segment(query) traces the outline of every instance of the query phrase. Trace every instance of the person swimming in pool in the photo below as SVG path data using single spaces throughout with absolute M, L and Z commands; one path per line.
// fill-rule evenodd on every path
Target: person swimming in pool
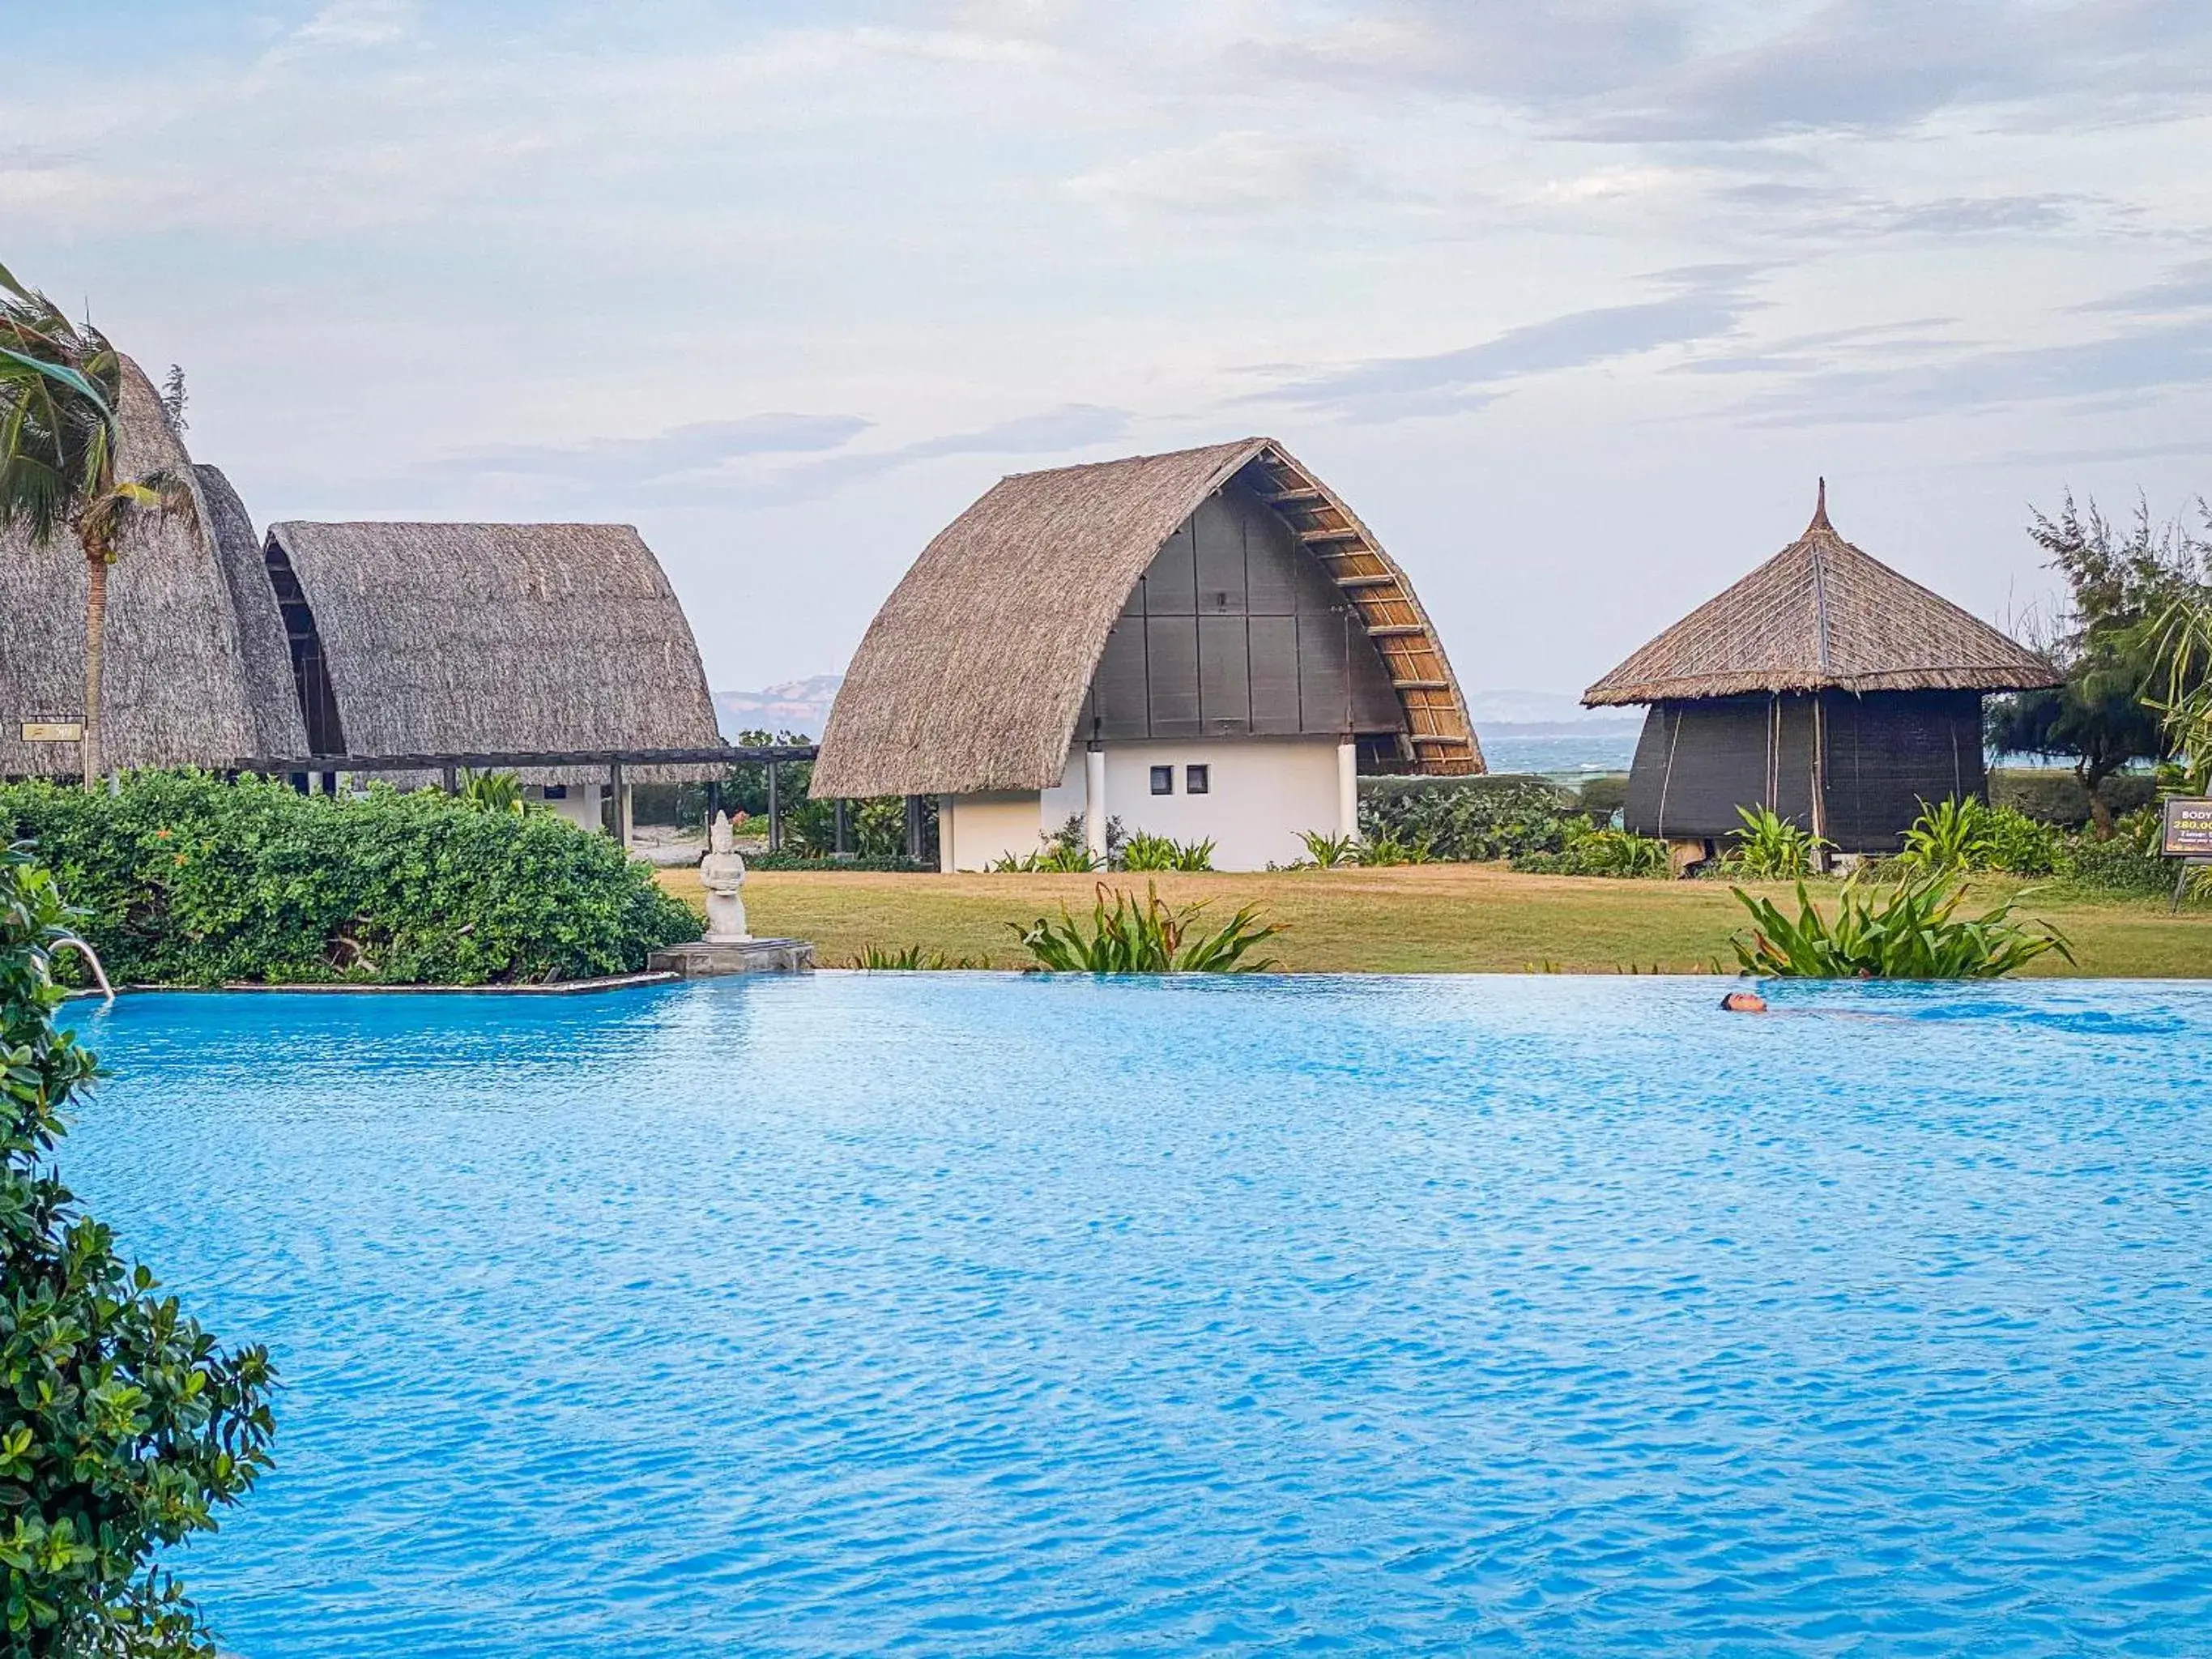
M 1747 990 L 1738 990 L 1725 994 L 1720 1005 L 1723 1011 L 1735 1012 L 1762 1013 L 1768 1012 L 1768 1005 L 1762 996 L 1754 992 Z

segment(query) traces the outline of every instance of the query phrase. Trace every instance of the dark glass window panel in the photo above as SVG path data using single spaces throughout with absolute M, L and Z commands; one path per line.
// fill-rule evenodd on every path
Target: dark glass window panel
M 1210 792 L 1210 768 L 1205 764 L 1192 764 L 1186 767 L 1186 793 L 1189 794 L 1205 794 Z
M 1173 768 L 1170 764 L 1150 767 L 1150 793 L 1154 795 L 1170 795 L 1173 792 Z

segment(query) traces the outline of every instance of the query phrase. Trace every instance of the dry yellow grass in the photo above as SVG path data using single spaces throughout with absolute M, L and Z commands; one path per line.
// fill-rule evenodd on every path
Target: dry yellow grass
M 1161 896 L 1176 903 L 1209 900 L 1215 915 L 1256 901 L 1285 931 L 1269 950 L 1290 970 L 1357 972 L 1708 971 L 1717 961 L 1735 971 L 1728 939 L 1747 919 L 1724 884 L 1625 881 L 1521 875 L 1495 866 L 1436 865 L 1410 867 L 1239 875 L 1158 875 Z M 845 966 L 867 947 L 923 949 L 1014 968 L 1026 961 L 1006 925 L 1068 908 L 1087 911 L 1097 878 L 1077 875 L 920 875 L 755 872 L 744 890 L 754 933 L 812 939 L 824 966 Z M 2201 908 L 2170 917 L 2160 901 L 2099 901 L 2053 894 L 2032 896 L 2020 914 L 2051 921 L 2071 940 L 2078 964 L 2046 956 L 2034 971 L 2130 977 L 2212 975 L 2212 915 Z M 697 906 L 702 897 L 695 872 L 664 872 L 663 884 Z M 1989 881 L 1978 892 L 1992 899 L 2023 884 Z M 1147 877 L 1118 874 L 1109 880 L 1142 894 Z

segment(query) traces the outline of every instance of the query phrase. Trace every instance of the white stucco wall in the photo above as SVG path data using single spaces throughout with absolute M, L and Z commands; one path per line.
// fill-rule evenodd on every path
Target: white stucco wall
M 595 833 L 602 830 L 602 786 L 595 784 L 572 784 L 568 786 L 565 798 L 543 801 L 544 805 L 555 814 Z M 537 786 L 526 786 L 525 791 L 526 797 L 543 799 L 542 790 Z
M 1125 833 L 1141 831 L 1186 842 L 1211 838 L 1215 842 L 1214 868 L 1225 871 L 1257 871 L 1271 862 L 1285 866 L 1304 855 L 1300 833 L 1312 830 L 1334 834 L 1338 827 L 1337 744 L 1333 738 L 1111 743 L 1105 749 L 1109 813 L 1121 820 Z M 1150 769 L 1157 764 L 1173 768 L 1174 793 L 1157 797 L 1150 792 Z M 1194 796 L 1187 792 L 1187 767 L 1204 763 L 1209 769 L 1209 793 Z
M 1039 851 L 1043 842 L 1037 791 L 942 797 L 939 805 L 939 866 L 945 870 L 981 871 L 1003 856 L 1020 857 Z
M 1211 839 L 1215 842 L 1214 866 L 1224 871 L 1257 871 L 1272 862 L 1284 866 L 1303 856 L 1302 831 L 1339 832 L 1340 802 L 1337 744 L 1326 738 L 1142 742 L 1105 744 L 1106 810 L 1130 834 L 1139 830 L 1186 842 Z M 982 870 L 1001 856 L 1028 854 L 1085 810 L 1085 754 L 1080 747 L 1071 752 L 1060 785 L 1044 792 L 950 797 L 940 807 L 940 825 L 952 825 L 951 850 L 941 860 L 947 869 Z M 1156 797 L 1150 791 L 1150 772 L 1158 764 L 1173 768 L 1174 793 Z M 1210 790 L 1201 796 L 1188 793 L 1187 767 L 1195 763 L 1208 767 Z

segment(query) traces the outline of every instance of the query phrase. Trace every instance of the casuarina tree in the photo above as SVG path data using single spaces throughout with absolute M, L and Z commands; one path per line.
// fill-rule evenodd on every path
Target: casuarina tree
M 82 764 L 86 788 L 95 787 L 103 769 L 101 729 L 102 655 L 110 574 L 133 517 L 144 514 L 167 515 L 186 511 L 191 501 L 189 483 L 180 475 L 160 470 L 134 479 L 118 476 L 123 366 L 119 354 L 96 328 L 73 322 L 46 295 L 26 288 L 0 265 L 0 528 L 21 528 L 41 545 L 64 532 L 76 539 L 88 566 Z
M 1990 705 L 1989 741 L 1998 751 L 2069 757 L 2087 793 L 2099 835 L 2112 834 L 2112 811 L 2098 788 L 2104 780 L 2135 763 L 2164 758 L 2172 741 L 2151 702 L 2161 678 L 2154 623 L 2178 602 L 2204 592 L 2208 544 L 2183 521 L 2155 526 L 2146 506 L 2139 504 L 2131 530 L 2124 532 L 2104 517 L 2093 500 L 2081 510 L 2069 494 L 2056 520 L 2037 512 L 2029 532 L 2069 585 L 2067 613 L 2051 651 L 2066 678 L 2057 689 L 2020 693 Z
M 21 848 L 0 848 L 0 1598 L 4 1598 L 3 1659 L 201 1659 L 217 1651 L 199 1613 L 158 1560 L 160 1551 L 216 1526 L 216 1510 L 241 1498 L 270 1462 L 271 1366 L 259 1346 L 226 1351 L 160 1288 L 151 1272 L 118 1255 L 109 1229 L 83 1212 L 55 1173 L 51 1155 L 64 1133 L 63 1113 L 81 1100 L 97 1073 L 95 1058 L 53 1019 L 62 996 L 51 971 L 53 954 L 71 944 L 74 919 L 51 878 Z

